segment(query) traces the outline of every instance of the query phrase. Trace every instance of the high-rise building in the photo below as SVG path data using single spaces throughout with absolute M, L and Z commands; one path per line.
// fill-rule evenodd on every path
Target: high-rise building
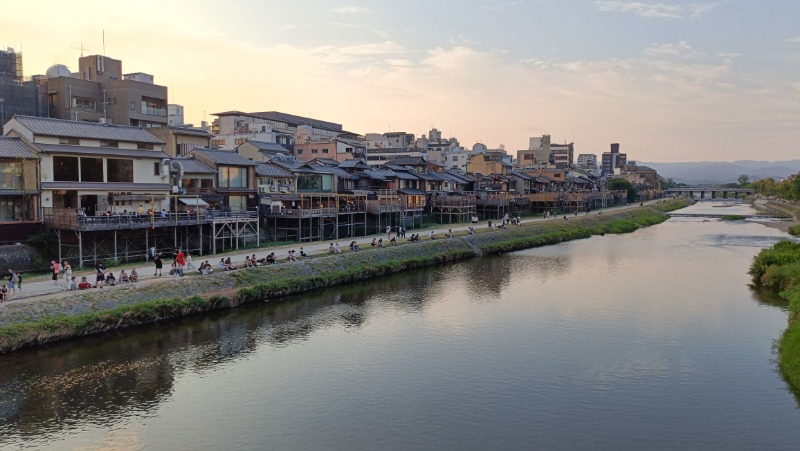
M 620 147 L 619 143 L 612 143 L 610 146 L 610 152 L 604 152 L 602 155 L 602 168 L 604 176 L 610 177 L 614 175 L 616 168 L 621 168 L 627 164 L 627 154 L 619 152 Z
M 0 126 L 14 115 L 47 116 L 47 108 L 46 95 L 47 91 L 46 80 L 39 76 L 25 79 L 23 71 L 22 54 L 9 47 L 5 50 L 0 50 Z
M 168 125 L 167 105 L 167 87 L 155 84 L 153 75 L 139 72 L 123 74 L 121 61 L 102 55 L 92 55 L 79 58 L 79 72 L 71 73 L 65 65 L 55 65 L 47 70 L 50 117 L 78 121 L 102 122 L 146 128 L 164 126 Z

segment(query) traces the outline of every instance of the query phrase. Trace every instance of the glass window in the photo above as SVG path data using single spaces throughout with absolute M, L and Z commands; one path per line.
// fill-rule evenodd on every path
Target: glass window
M 118 182 L 133 183 L 133 160 L 117 159 L 107 159 L 107 174 L 108 182 Z
M 244 211 L 247 209 L 246 198 L 245 196 L 228 196 L 228 203 L 231 211 Z
M 236 167 L 222 167 L 219 169 L 220 187 L 233 188 L 242 188 L 247 187 L 247 177 L 246 168 Z
M 59 140 L 59 144 L 74 145 L 78 145 L 81 143 L 80 142 L 79 138 L 69 137 L 60 137 Z
M 120 146 L 118 141 L 104 140 L 100 140 L 100 146 L 103 147 L 112 147 L 116 148 Z
M 103 175 L 103 158 L 94 158 L 80 157 L 81 182 L 104 182 Z
M 0 161 L 0 189 L 23 189 L 22 176 L 22 162 L 6 162 Z
M 76 182 L 79 181 L 78 161 L 78 157 L 71 157 L 55 156 L 53 159 L 53 173 L 54 181 L 72 181 Z
M 154 150 L 154 146 L 153 144 L 145 143 L 137 143 L 137 149 L 144 150 Z
M 159 162 L 154 162 L 154 176 L 160 176 L 161 174 L 161 163 Z

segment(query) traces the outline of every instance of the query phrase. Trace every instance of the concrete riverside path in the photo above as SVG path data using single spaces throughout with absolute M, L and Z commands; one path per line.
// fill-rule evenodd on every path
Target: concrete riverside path
M 193 265 L 198 268 L 201 262 L 208 260 L 215 272 L 219 271 L 219 258 L 229 258 L 241 269 L 245 258 L 254 254 L 259 260 L 272 252 L 276 254 L 277 264 L 286 263 L 288 251 L 294 249 L 298 258 L 300 246 L 310 255 L 328 254 L 330 244 L 338 240 L 329 240 L 281 245 L 227 252 L 211 255 L 192 255 Z M 22 290 L 17 289 L 15 296 L 9 293 L 8 302 L 31 301 L 66 291 L 63 271 L 55 285 L 50 275 L 28 276 L 23 272 Z M 119 283 L 119 272 L 123 269 L 128 273 L 135 267 L 139 275 L 140 282 L 158 279 L 169 280 L 174 277 L 168 274 L 172 260 L 171 256 L 164 259 L 163 276 L 153 276 L 155 266 L 153 262 L 127 263 L 110 269 L 117 278 L 117 287 L 126 283 Z M 407 241 L 412 233 L 419 233 L 423 241 L 428 240 L 429 234 L 432 230 L 438 239 L 445 238 L 445 234 L 450 228 L 455 232 L 466 232 L 472 223 L 459 223 L 457 224 L 438 224 L 434 227 L 427 226 L 421 229 L 407 229 L 406 238 L 399 241 Z M 371 235 L 358 237 L 340 238 L 338 242 L 343 251 L 347 252 L 349 243 L 354 240 L 364 249 L 369 248 L 372 238 L 384 238 L 385 246 L 389 247 L 385 232 Z M 84 275 L 94 286 L 96 274 L 93 269 L 72 271 L 78 283 Z M 627 209 L 639 204 L 633 203 L 625 205 L 594 210 L 588 214 L 597 214 L 601 211 L 608 212 Z M 563 214 L 551 218 L 535 217 L 522 219 L 521 224 L 543 221 L 550 221 L 563 218 Z M 488 229 L 488 220 L 484 220 L 474 226 L 476 231 Z M 185 274 L 193 274 L 197 269 L 185 269 Z M 661 200 L 646 201 L 643 205 L 651 205 Z M 0 268 L 0 275 L 4 276 L 7 268 Z M 492 220 L 493 225 L 501 223 L 501 220 Z M 105 290 L 117 288 L 106 286 Z M 392 237 L 396 231 L 393 226 Z M 1 283 L 7 283 L 5 277 Z M 565 216 L 573 217 L 574 213 Z M 587 213 L 579 213 L 580 217 Z

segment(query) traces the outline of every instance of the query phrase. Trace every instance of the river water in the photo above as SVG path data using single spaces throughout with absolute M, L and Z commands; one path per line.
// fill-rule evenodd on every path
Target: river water
M 408 273 L 381 280 L 299 296 L 278 305 L 262 304 L 0 357 L 0 448 L 119 450 L 220 450 L 294 449 L 303 450 L 536 449 L 800 449 L 799 404 L 776 370 L 773 345 L 786 326 L 785 306 L 778 299 L 760 299 L 747 286 L 751 257 L 787 234 L 757 223 L 678 218 L 626 235 L 598 237 Z M 749 214 L 749 206 L 718 207 L 703 201 L 686 212 Z

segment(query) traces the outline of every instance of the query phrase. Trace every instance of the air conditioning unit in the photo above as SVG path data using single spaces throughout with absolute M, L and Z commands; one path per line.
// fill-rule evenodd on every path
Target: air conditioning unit
M 280 187 L 280 192 L 284 193 L 287 192 L 287 188 L 285 187 Z
M 276 191 L 276 187 L 273 185 L 274 186 L 270 186 L 270 190 L 271 192 L 275 192 Z

